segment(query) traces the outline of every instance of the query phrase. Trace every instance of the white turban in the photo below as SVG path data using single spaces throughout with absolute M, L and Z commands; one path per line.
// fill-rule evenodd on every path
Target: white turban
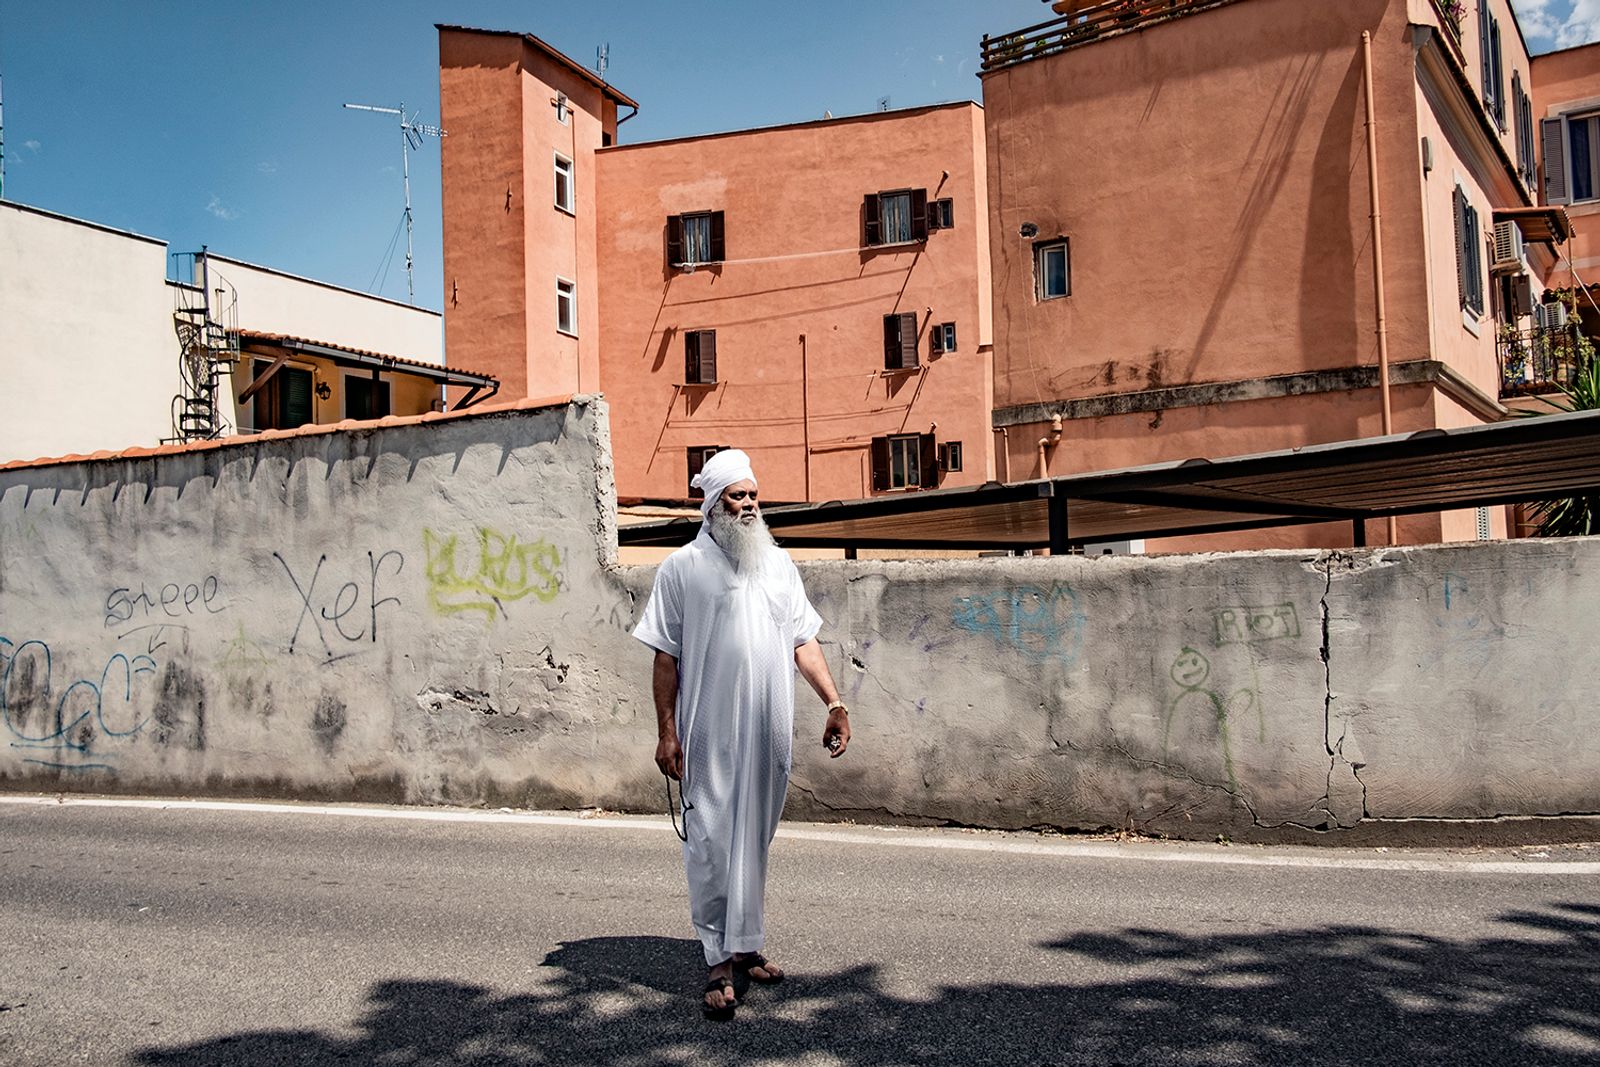
M 727 449 L 715 453 L 705 461 L 701 471 L 691 479 L 691 486 L 704 492 L 704 501 L 701 508 L 704 518 L 709 520 L 712 508 L 716 506 L 727 487 L 741 481 L 757 482 L 748 456 L 743 450 Z

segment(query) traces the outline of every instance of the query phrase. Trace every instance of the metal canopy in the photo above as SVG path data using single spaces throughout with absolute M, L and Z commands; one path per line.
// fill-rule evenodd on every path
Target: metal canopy
M 1349 521 L 1358 525 L 1372 518 L 1550 499 L 1600 490 L 1600 412 L 1572 412 L 1451 430 L 1433 430 L 1212 460 L 1202 459 L 1056 478 L 909 493 L 852 501 L 778 506 L 764 509 L 766 521 L 787 547 L 907 547 L 983 549 L 1065 548 L 1092 542 L 1230 531 L 1327 521 Z M 698 532 L 700 519 L 677 519 L 619 527 L 619 544 L 673 546 L 689 542 Z

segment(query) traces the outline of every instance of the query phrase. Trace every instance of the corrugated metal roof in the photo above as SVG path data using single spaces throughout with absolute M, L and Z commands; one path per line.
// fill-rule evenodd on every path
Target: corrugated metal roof
M 1600 412 L 1573 412 L 1451 430 L 1433 430 L 1212 460 L 1196 459 L 1090 474 L 764 509 L 765 519 L 783 544 L 793 547 L 1037 548 L 1051 545 L 1052 510 L 1067 544 L 1216 532 L 1326 521 L 1349 521 L 1555 498 L 1600 489 Z M 699 530 L 698 518 L 633 525 L 619 531 L 619 543 L 633 545 L 686 544 Z

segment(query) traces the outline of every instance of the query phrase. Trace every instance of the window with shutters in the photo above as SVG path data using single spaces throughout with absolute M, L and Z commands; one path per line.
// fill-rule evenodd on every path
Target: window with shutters
M 554 157 L 554 203 L 557 208 L 568 213 L 575 213 L 574 170 L 573 161 L 557 153 Z
M 1036 289 L 1036 299 L 1041 300 L 1070 296 L 1070 268 L 1068 240 L 1062 239 L 1036 244 L 1034 251 L 1034 262 Z
M 716 331 L 712 330 L 694 330 L 685 332 L 685 384 L 710 385 L 717 383 Z
M 951 198 L 943 198 L 928 203 L 928 230 L 953 228 L 953 204 Z
M 1527 187 L 1532 190 L 1535 184 L 1535 151 L 1531 99 L 1523 88 L 1519 72 L 1513 72 L 1511 92 L 1513 109 L 1514 138 L 1518 173 Z
M 1484 240 L 1478 213 L 1468 200 L 1462 188 L 1458 186 L 1453 193 L 1454 203 L 1456 250 L 1458 273 L 1458 283 L 1461 307 L 1475 317 L 1481 317 L 1484 310 L 1483 250 Z
M 939 469 L 939 455 L 933 434 L 898 434 L 872 438 L 872 459 L 873 486 L 875 491 L 889 491 L 920 488 L 932 488 L 937 485 Z
M 1495 120 L 1501 130 L 1505 131 L 1504 84 L 1499 21 L 1490 14 L 1488 0 L 1480 0 L 1478 7 L 1479 47 L 1482 85 L 1482 98 L 1485 109 Z
M 575 282 L 567 279 L 557 278 L 556 285 L 557 307 L 557 331 L 573 336 L 577 335 L 576 291 Z
M 389 382 L 367 376 L 345 375 L 344 380 L 344 397 L 345 417 L 352 419 L 375 419 L 391 415 L 391 388 Z
M 1566 146 L 1566 161 L 1568 174 L 1567 191 L 1570 202 L 1578 202 L 1596 199 L 1600 184 L 1600 145 L 1600 114 L 1591 114 L 1562 116 L 1567 129 Z
M 963 456 L 962 443 L 958 441 L 953 441 L 938 444 L 939 467 L 942 472 L 958 472 L 962 471 Z
M 667 226 L 667 251 L 669 267 L 681 268 L 722 262 L 725 258 L 724 213 L 720 211 L 708 211 L 669 216 Z
M 930 210 L 926 189 L 908 189 L 866 194 L 863 206 L 863 246 L 890 245 L 926 241 L 928 232 Z
M 907 370 L 918 368 L 918 322 L 915 312 L 890 314 L 884 317 L 885 370 Z
M 254 397 L 253 421 L 255 430 L 278 429 L 293 429 L 313 422 L 315 418 L 313 407 L 313 374 L 311 370 L 283 365 Z M 271 366 L 271 362 L 259 360 L 254 363 L 255 376 L 259 377 Z
M 725 446 L 692 446 L 687 449 L 687 477 L 685 482 L 688 498 L 693 499 L 704 499 L 704 492 L 691 484 L 695 476 L 701 472 L 706 461 L 717 452 L 724 450 Z
M 930 336 L 931 352 L 938 354 L 944 354 L 956 352 L 956 328 L 953 322 L 934 324 L 930 330 Z

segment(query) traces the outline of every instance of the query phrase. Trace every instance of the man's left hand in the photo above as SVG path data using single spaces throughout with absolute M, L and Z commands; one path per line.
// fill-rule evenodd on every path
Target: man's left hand
M 848 746 L 851 734 L 846 709 L 839 708 L 830 712 L 825 727 L 823 738 L 823 746 L 830 751 L 831 758 L 837 758 L 844 754 Z M 836 738 L 838 743 L 834 744 Z

